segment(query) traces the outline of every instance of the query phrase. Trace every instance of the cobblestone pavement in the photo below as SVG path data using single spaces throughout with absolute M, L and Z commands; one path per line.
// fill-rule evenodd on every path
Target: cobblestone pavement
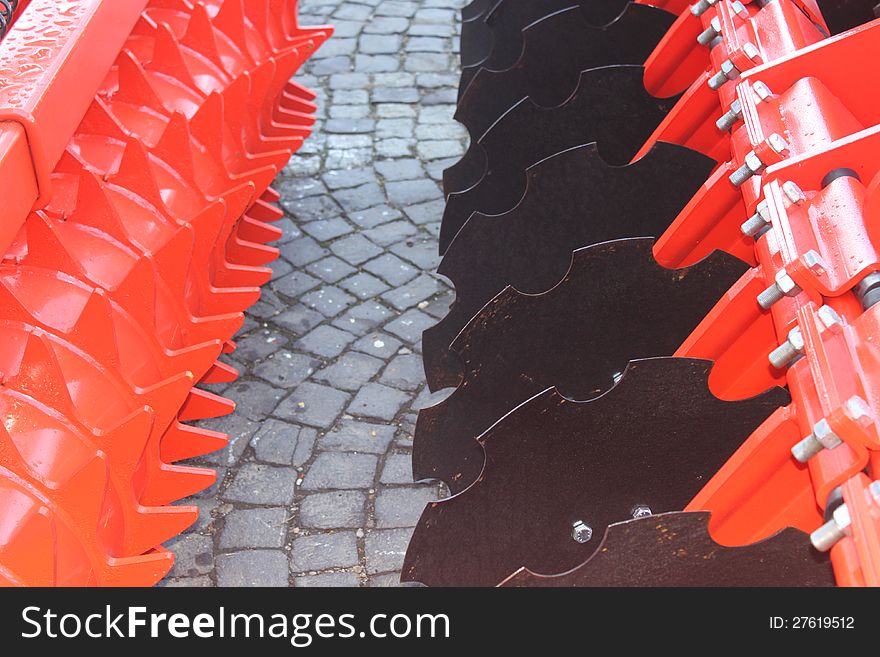
M 299 5 L 303 24 L 334 23 L 337 32 L 296 79 L 319 92 L 319 120 L 314 134 L 276 182 L 287 216 L 283 221 L 282 258 L 273 265 L 275 276 L 248 317 L 230 361 L 243 373 L 238 383 L 211 388 L 238 402 L 238 413 L 202 425 L 230 434 L 230 446 L 200 462 L 219 469 L 218 485 L 187 502 L 201 507 L 200 523 L 168 545 L 178 556 L 166 586 L 397 586 L 405 547 L 425 503 L 443 494 L 437 484 L 412 484 L 410 460 L 413 428 L 418 407 L 428 405 L 420 354 L 420 333 L 445 314 L 452 296 L 444 282 L 432 275 L 438 263 L 436 236 L 443 207 L 440 181 L 442 170 L 463 154 L 467 133 L 452 120 L 456 91 L 460 0 L 306 0 Z

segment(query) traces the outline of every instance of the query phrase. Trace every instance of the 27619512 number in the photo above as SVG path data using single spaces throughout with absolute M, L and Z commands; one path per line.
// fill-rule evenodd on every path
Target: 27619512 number
M 798 616 L 787 618 L 776 616 L 770 618 L 770 625 L 771 629 L 854 629 L 855 625 L 854 617 L 848 617 L 822 616 L 818 617 L 806 616 Z

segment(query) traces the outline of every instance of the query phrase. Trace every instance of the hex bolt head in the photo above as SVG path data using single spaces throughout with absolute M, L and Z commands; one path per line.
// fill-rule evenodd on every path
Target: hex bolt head
M 642 504 L 634 506 L 631 512 L 633 518 L 636 519 L 647 517 L 653 515 L 651 508 L 649 506 Z
M 742 20 L 747 20 L 749 17 L 749 13 L 747 9 L 743 3 L 737 0 L 731 4 L 731 8 L 736 16 Z
M 782 184 L 781 188 L 787 202 L 791 205 L 800 205 L 806 202 L 807 198 L 806 195 L 797 184 L 792 181 L 787 181 Z
M 743 53 L 748 59 L 754 63 L 760 63 L 763 59 L 759 50 L 755 45 L 750 42 L 748 42 L 743 45 L 742 50 Z
M 811 533 L 810 538 L 812 544 L 815 549 L 821 552 L 827 552 L 838 542 L 850 533 L 851 529 L 851 518 L 846 504 L 841 504 L 834 511 L 830 520 L 815 531 Z
M 772 150 L 778 154 L 782 155 L 786 155 L 790 149 L 789 145 L 783 137 L 777 133 L 772 133 L 767 139 L 767 143 Z
M 756 212 L 745 222 L 741 226 L 741 230 L 744 235 L 757 238 L 758 234 L 766 227 L 770 225 L 769 216 L 769 206 L 766 200 L 762 200 L 756 207 Z
M 699 0 L 695 4 L 691 6 L 690 10 L 693 15 L 699 17 L 715 4 L 716 4 L 717 0 Z
M 592 528 L 581 520 L 577 520 L 572 525 L 571 537 L 577 542 L 582 544 L 590 541 L 593 534 Z
M 801 289 L 788 274 L 784 269 L 777 273 L 775 278 L 776 282 L 758 295 L 757 302 L 762 309 L 767 310 L 777 302 L 786 296 L 795 296 L 801 292 Z
M 825 449 L 833 449 L 842 443 L 841 439 L 833 430 L 827 420 L 823 418 L 813 425 L 813 432 L 791 448 L 791 452 L 794 458 L 801 463 L 806 463 L 811 458 Z
M 745 157 L 742 165 L 729 176 L 729 180 L 735 187 L 739 187 L 764 168 L 764 164 L 754 151 L 750 151 Z
M 826 305 L 819 308 L 817 315 L 825 330 L 835 330 L 841 328 L 843 325 L 842 317 L 831 307 Z
M 729 59 L 722 63 L 719 71 L 708 80 L 708 86 L 713 90 L 717 90 L 727 82 L 736 79 L 740 76 L 740 71 Z
M 729 130 L 738 122 L 742 119 L 742 103 L 737 99 L 732 102 L 729 110 L 716 121 L 716 126 L 719 131 L 725 132 Z
M 766 84 L 760 81 L 755 81 L 752 85 L 752 89 L 761 102 L 766 102 L 770 100 L 772 96 L 772 92 Z
M 797 357 L 803 353 L 804 345 L 803 336 L 799 327 L 795 327 L 789 333 L 785 342 L 772 351 L 768 354 L 768 359 L 772 366 L 777 369 L 782 369 L 791 363 Z
M 809 270 L 818 276 L 823 275 L 827 269 L 827 264 L 818 252 L 814 250 L 808 250 L 801 258 L 802 261 Z
M 847 417 L 861 427 L 866 429 L 874 424 L 874 418 L 870 407 L 866 401 L 858 395 L 854 395 L 847 400 L 844 405 L 844 412 Z
M 710 24 L 705 30 L 698 35 L 697 40 L 698 43 L 703 46 L 709 46 L 712 41 L 721 35 L 722 31 L 722 26 L 719 18 L 717 16 L 711 19 Z

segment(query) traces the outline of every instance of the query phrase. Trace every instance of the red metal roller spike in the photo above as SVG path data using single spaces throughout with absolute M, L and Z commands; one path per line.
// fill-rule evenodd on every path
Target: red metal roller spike
M 0 267 L 0 372 L 0 404 L 6 419 L 0 433 L 0 581 L 20 585 L 140 585 L 154 583 L 169 570 L 174 556 L 157 546 L 195 520 L 195 508 L 167 506 L 214 483 L 213 471 L 174 465 L 175 461 L 209 453 L 225 445 L 225 435 L 183 425 L 182 421 L 226 414 L 235 407 L 229 400 L 194 388 L 195 382 L 230 382 L 238 373 L 216 357 L 235 348 L 230 339 L 243 322 L 241 312 L 260 297 L 258 286 L 272 275 L 263 265 L 278 255 L 266 244 L 280 235 L 269 223 L 283 215 L 271 205 L 279 199 L 268 184 L 311 130 L 314 95 L 287 81 L 309 54 L 329 36 L 329 28 L 298 28 L 293 3 L 167 0 L 111 2 L 92 0 L 80 4 L 46 55 L 56 58 L 68 42 L 76 44 L 74 55 L 53 71 L 31 98 L 24 94 L 15 104 L 37 109 L 25 123 L 17 106 L 6 112 L 0 140 L 10 147 L 0 158 L 0 170 L 33 159 L 10 194 L 0 236 L 6 254 Z M 53 19 L 56 3 L 33 0 L 18 19 L 23 25 Z M 16 25 L 0 47 L 0 63 L 11 61 Z M 87 76 L 73 75 L 85 52 L 91 57 Z M 52 106 L 67 110 L 65 120 L 52 123 Z M 118 40 L 93 40 L 100 33 L 118 34 Z M 22 152 L 24 134 L 36 148 Z M 68 101 L 54 101 L 59 91 Z

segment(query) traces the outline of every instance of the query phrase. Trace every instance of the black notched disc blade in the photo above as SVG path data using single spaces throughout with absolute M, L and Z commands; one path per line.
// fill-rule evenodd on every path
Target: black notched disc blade
M 787 528 L 762 541 L 750 545 L 730 547 L 717 544 L 709 534 L 710 512 L 672 512 L 609 525 L 601 546 L 589 559 L 571 571 L 552 575 L 535 574 L 524 567 L 502 584 L 511 587 L 608 587 L 641 586 L 760 587 L 835 586 L 835 581 L 828 555 L 817 552 L 810 544 L 809 534 L 793 528 Z
M 429 387 L 433 390 L 457 385 L 460 379 L 456 362 L 448 363 L 449 346 L 457 334 L 484 305 L 509 284 L 524 293 L 538 293 L 548 290 L 561 280 L 569 268 L 572 251 L 595 243 L 630 237 L 661 236 L 712 172 L 715 162 L 702 154 L 682 146 L 660 142 L 636 162 L 622 167 L 609 166 L 600 156 L 594 144 L 584 145 L 555 155 L 531 167 L 527 173 L 527 191 L 519 205 L 509 212 L 498 216 L 473 214 L 452 242 L 439 267 L 439 272 L 455 283 L 456 299 L 445 319 L 423 333 L 423 354 Z
M 691 267 L 671 271 L 659 265 L 652 255 L 652 238 L 635 238 L 602 243 L 575 251 L 567 274 L 556 287 L 540 295 L 527 295 L 508 287 L 488 303 L 457 336 L 450 349 L 461 359 L 463 376 L 460 386 L 443 401 L 419 412 L 413 443 L 413 470 L 416 479 L 441 479 L 456 493 L 478 479 L 483 465 L 483 453 L 475 439 L 505 414 L 534 395 L 552 386 L 573 399 L 589 399 L 611 388 L 615 379 L 632 359 L 672 355 L 714 305 L 747 269 L 747 264 L 730 255 L 718 251 Z
M 496 4 L 502 0 L 473 0 L 461 9 L 461 18 L 463 22 L 469 22 L 481 18 Z
M 458 106 L 455 118 L 466 126 L 473 137 L 478 137 L 521 98 L 530 97 L 541 106 L 552 107 L 565 101 L 575 89 L 580 72 L 592 68 L 616 64 L 643 64 L 676 18 L 670 13 L 647 5 L 628 4 L 619 17 L 605 26 L 590 24 L 579 6 L 569 7 L 542 19 L 522 31 L 523 44 L 510 61 L 500 61 L 497 66 L 488 65 L 478 69 L 465 69 Z M 472 76 L 466 80 L 468 70 Z
M 817 0 L 818 7 L 832 35 L 838 34 L 874 20 L 880 17 L 880 4 L 875 0 Z
M 459 91 L 460 96 L 481 66 L 500 71 L 513 66 L 523 50 L 523 30 L 532 24 L 560 11 L 576 7 L 589 25 L 602 26 L 611 23 L 627 9 L 628 0 L 539 0 L 524 2 L 513 0 L 502 0 L 478 20 L 462 28 L 462 42 L 461 53 L 462 73 Z
M 411 540 L 400 579 L 436 586 L 494 586 L 522 567 L 541 573 L 561 573 L 582 564 L 599 546 L 598 541 L 576 542 L 572 537 L 572 525 L 579 520 L 589 525 L 598 538 L 610 524 L 632 517 L 632 507 L 644 503 L 657 514 L 682 509 L 743 442 L 777 408 L 788 401 L 788 394 L 778 387 L 749 400 L 726 402 L 713 397 L 707 385 L 711 362 L 691 359 L 657 358 L 631 362 L 619 382 L 605 394 L 590 401 L 571 401 L 554 389 L 545 390 L 508 414 L 482 436 L 486 464 L 477 482 L 463 493 L 426 506 Z
M 573 147 L 594 142 L 605 161 L 613 165 L 624 165 L 630 161 L 673 106 L 676 99 L 658 99 L 648 94 L 643 85 L 643 66 L 611 66 L 583 72 L 576 92 L 567 102 L 554 108 L 544 108 L 525 98 L 508 112 L 477 142 L 472 142 L 463 159 L 446 172 L 454 178 L 465 169 L 475 175 L 462 191 L 449 194 L 439 237 L 441 253 L 445 253 L 452 239 L 472 213 L 500 214 L 511 210 L 524 195 L 527 169 L 541 160 Z

